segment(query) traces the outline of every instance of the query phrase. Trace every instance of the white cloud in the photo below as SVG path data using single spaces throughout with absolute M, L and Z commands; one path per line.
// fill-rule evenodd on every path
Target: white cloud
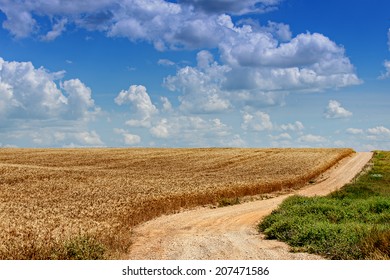
M 371 128 L 366 131 L 370 134 L 382 136 L 390 136 L 390 129 L 387 128 L 383 126 L 376 126 L 378 127 Z
M 207 51 L 204 50 L 197 53 L 197 60 L 198 68 L 201 69 L 205 69 L 209 68 L 214 61 L 214 58 L 212 54 L 208 51 Z
M 8 62 L 0 58 L 0 107 L 1 109 L 0 118 L 13 119 L 47 119 L 51 118 L 62 119 L 82 119 L 99 110 L 95 106 L 91 94 L 91 90 L 87 87 L 78 79 L 66 80 L 58 87 L 55 81 L 64 77 L 65 71 L 53 72 L 52 73 L 41 67 L 36 69 L 31 62 Z
M 63 82 L 61 86 L 65 91 L 68 95 L 67 101 L 69 108 L 67 111 L 66 118 L 80 118 L 84 116 L 90 111 L 87 110 L 94 107 L 94 101 L 92 98 L 92 94 L 91 89 L 87 87 L 78 79 L 72 79 Z
M 290 134 L 286 133 L 282 133 L 280 134 L 275 136 L 271 135 L 270 136 L 271 139 L 274 140 L 291 140 L 292 138 Z
M 6 61 L 0 58 L 0 122 L 1 130 L 0 135 L 1 139 L 20 141 L 25 140 L 22 145 L 43 146 L 61 146 L 65 145 L 88 146 L 100 146 L 105 145 L 96 131 L 88 129 L 88 123 L 100 115 L 100 108 L 96 107 L 90 89 L 78 79 L 65 80 L 57 84 L 59 79 L 63 79 L 65 71 L 51 72 L 42 67 L 36 69 L 31 62 Z
M 338 101 L 334 100 L 330 100 L 324 114 L 326 118 L 330 118 L 334 119 L 339 118 L 347 118 L 353 115 L 352 114 L 352 113 L 341 106 L 341 105 Z
M 89 132 L 85 131 L 86 132 L 79 132 L 74 134 L 74 138 L 78 140 L 78 142 L 82 144 L 82 145 L 91 146 L 100 146 L 104 145 L 104 144 L 97 133 L 94 131 Z
M 145 87 L 141 86 L 131 86 L 128 91 L 123 91 L 115 98 L 115 102 L 119 105 L 129 103 L 137 108 L 136 104 L 146 104 L 149 106 L 141 106 L 141 108 L 152 108 L 152 110 L 146 110 L 146 112 L 152 111 L 154 114 L 143 114 L 149 117 L 142 119 L 131 119 L 126 121 L 126 125 L 133 126 L 139 126 L 138 130 L 142 131 L 143 135 L 149 135 L 158 140 L 157 144 L 153 141 L 154 145 L 158 145 L 201 146 L 216 146 L 225 145 L 240 146 L 246 144 L 241 138 L 232 134 L 232 128 L 227 125 L 219 118 L 213 118 L 207 119 L 197 116 L 189 116 L 182 110 L 178 110 L 172 107 L 172 105 L 166 97 L 161 97 L 162 107 L 162 111 L 157 110 L 151 102 Z M 115 132 L 123 135 L 129 132 L 116 128 Z M 139 102 L 141 100 L 148 102 Z
M 256 112 L 252 114 L 248 112 L 242 112 L 242 115 L 243 121 L 241 125 L 241 128 L 245 130 L 262 131 L 267 130 L 271 130 L 273 129 L 273 125 L 272 123 L 269 115 L 265 113 L 260 111 L 256 111 Z
M 161 96 L 160 99 L 162 103 L 162 108 L 164 112 L 169 112 L 173 111 L 172 105 L 167 97 Z
M 101 147 L 105 145 L 99 134 L 94 130 L 89 130 L 78 123 L 72 122 L 67 125 L 62 124 L 62 126 L 58 125 L 53 126 L 53 123 L 47 124 L 41 121 L 33 123 L 23 121 L 24 124 L 18 124 L 16 130 L 14 129 L 1 133 L 0 134 L 0 138 L 16 143 L 21 142 L 20 146 L 45 147 Z
M 257 13 L 266 12 L 275 8 L 281 0 L 246 0 L 242 1 L 224 0 L 209 1 L 197 0 L 182 0 L 177 3 L 161 0 L 127 0 L 123 1 L 113 0 L 86 0 L 82 1 L 76 0 L 56 1 L 38 0 L 34 1 L 26 0 L 19 1 L 0 1 L 0 9 L 5 13 L 6 17 L 3 27 L 7 29 L 16 37 L 25 37 L 39 30 L 37 23 L 34 19 L 35 16 L 46 16 L 50 18 L 67 18 L 76 24 L 89 30 L 107 31 L 112 36 L 122 36 L 134 40 L 141 39 L 152 41 L 155 45 L 159 45 L 163 48 L 167 41 L 171 46 L 178 45 L 192 46 L 212 40 L 210 27 L 214 32 L 216 28 L 214 15 L 227 13 L 239 15 L 249 13 Z M 160 34 L 162 39 L 157 39 Z
M 224 73 L 230 70 L 229 68 L 224 66 L 219 65 L 215 62 L 212 62 L 212 57 L 210 53 L 205 51 L 198 53 L 198 67 L 189 67 L 189 66 L 179 69 L 175 76 L 169 76 L 164 80 L 164 84 L 170 91 L 178 91 L 182 93 L 179 99 L 181 103 L 180 107 L 183 111 L 190 112 L 205 113 L 222 112 L 227 110 L 232 107 L 230 101 L 226 98 L 225 94 L 221 88 L 224 79 Z
M 34 18 L 33 20 L 32 14 L 21 7 L 17 6 L 17 4 L 7 0 L 7 5 L 1 5 L 0 7 L 1 11 L 5 13 L 7 17 L 7 20 L 3 22 L 2 27 L 10 31 L 11 34 L 17 38 L 21 38 L 29 36 L 32 33 L 38 28 L 36 26 L 37 24 Z
M 150 98 L 145 87 L 141 85 L 131 85 L 128 90 L 122 90 L 115 99 L 115 103 L 119 105 L 130 104 L 134 110 L 134 114 L 138 116 L 138 119 L 132 119 L 126 122 L 127 125 L 132 126 L 138 126 L 149 127 L 151 118 L 154 114 L 158 113 L 156 106 L 152 103 Z
M 65 18 L 58 20 L 53 26 L 51 31 L 49 31 L 46 35 L 42 36 L 42 40 L 45 41 L 51 41 L 55 39 L 62 34 L 63 31 L 65 31 L 65 25 L 67 24 L 68 20 Z
M 354 135 L 350 139 L 351 142 L 349 144 L 351 147 L 351 143 L 355 146 L 357 150 L 365 151 L 380 150 L 388 150 L 390 147 L 390 129 L 384 126 L 378 126 L 366 129 L 354 128 L 349 128 L 345 131 L 349 134 Z
M 292 124 L 293 123 L 284 124 L 280 126 L 281 129 L 285 131 L 290 131 L 299 132 L 303 130 L 304 130 L 304 126 L 300 121 L 296 121 L 296 122 Z
M 227 13 L 236 15 L 240 15 L 248 13 L 263 13 L 271 10 L 277 7 L 274 7 L 282 1 L 280 0 L 243 0 L 239 1 L 235 0 L 215 0 L 211 1 L 207 0 L 179 0 L 179 3 L 184 3 L 192 6 L 196 9 L 208 13 Z
M 303 135 L 298 138 L 298 142 L 311 143 L 322 143 L 327 141 L 326 138 L 323 137 L 318 135 L 308 134 L 307 135 Z
M 378 78 L 379 79 L 386 79 L 390 77 L 390 62 L 389 60 L 385 60 L 383 63 L 383 65 L 385 68 L 386 72 L 381 74 Z M 387 35 L 388 39 L 387 43 L 389 51 L 390 51 L 390 29 L 389 27 Z
M 224 36 L 220 41 L 218 46 L 223 64 L 215 62 L 210 53 L 206 51 L 199 52 L 197 56 L 197 67 L 185 67 L 178 70 L 175 76 L 166 77 L 164 84 L 168 88 L 182 93 L 181 100 L 183 107 L 190 111 L 206 112 L 223 111 L 234 106 L 244 106 L 249 105 L 254 107 L 283 104 L 285 95 L 291 92 L 315 92 L 330 88 L 337 88 L 359 84 L 363 82 L 357 77 L 353 66 L 345 55 L 344 49 L 323 35 L 316 33 L 301 34 L 284 43 L 280 43 L 273 34 L 260 28 L 256 29 L 249 25 L 236 27 L 229 16 L 225 15 L 219 17 L 219 24 L 224 27 Z M 200 104 L 205 104 L 203 109 Z
M 354 68 L 344 53 L 344 49 L 336 44 L 328 38 L 319 33 L 309 34 L 311 33 L 300 34 L 288 42 L 280 44 L 276 38 L 271 34 L 267 32 L 255 32 L 251 26 L 245 25 L 239 28 L 233 27 L 230 35 L 229 40 L 223 40 L 219 45 L 222 60 L 231 67 L 233 67 L 232 76 L 236 73 L 243 72 L 247 79 L 247 88 L 256 88 L 263 91 L 272 90 L 294 90 L 317 91 L 327 88 L 338 87 L 342 87 L 361 83 L 354 72 Z
M 390 77 L 390 62 L 389 60 L 385 60 L 383 64 L 384 68 L 385 66 L 386 72 L 381 74 L 379 77 L 379 79 L 386 79 Z
M 151 126 L 151 119 L 149 118 L 146 118 L 142 119 L 130 119 L 125 122 L 125 124 L 131 127 L 143 127 L 147 128 Z
M 123 133 L 124 139 L 125 144 L 129 145 L 133 145 L 138 144 L 141 142 L 141 137 L 137 135 L 128 133 L 125 133 L 124 135 Z
M 244 147 L 246 146 L 246 142 L 244 139 L 243 140 L 239 134 L 234 134 L 233 136 L 229 137 L 225 137 L 221 138 L 219 144 L 224 147 Z
M 175 64 L 174 62 L 168 59 L 159 59 L 157 63 L 159 64 L 157 65 L 168 66 L 174 66 Z
M 267 26 L 263 28 L 265 31 L 269 32 L 279 40 L 283 42 L 290 41 L 292 37 L 292 33 L 290 29 L 289 25 L 282 23 L 278 23 L 270 21 L 269 21 Z
M 205 119 L 198 116 L 189 116 L 173 114 L 165 118 L 155 122 L 157 123 L 150 129 L 150 134 L 154 137 L 158 139 L 160 144 L 167 143 L 170 145 L 173 143 L 180 146 L 219 146 L 223 145 L 236 146 L 244 145 L 243 140 L 236 135 L 232 135 L 230 127 L 217 118 L 211 119 Z
M 157 125 L 153 126 L 150 130 L 150 132 L 154 137 L 159 138 L 168 138 L 169 134 L 169 125 L 167 119 L 163 118 L 165 119 L 160 120 L 160 121 Z
M 2 93 L 6 93 L 2 101 L 4 109 L 3 113 L 7 114 L 9 117 L 18 118 L 36 118 L 51 117 L 59 114 L 67 105 L 67 99 L 58 88 L 54 81 L 63 76 L 63 72 L 54 73 L 50 73 L 43 68 L 36 69 L 31 62 L 7 62 L 0 58 L 0 80 Z
M 123 139 L 123 143 L 130 146 L 135 145 L 141 143 L 142 138 L 138 135 L 130 133 L 126 130 L 124 129 L 114 128 L 114 132 L 117 134 L 118 134 L 122 135 Z
M 363 134 L 364 130 L 363 132 L 363 129 L 351 128 L 349 128 L 345 131 L 347 131 L 347 133 L 354 135 Z
M 231 105 L 226 97 L 222 98 L 220 91 L 233 91 L 232 95 L 239 91 L 249 99 L 263 98 L 271 91 L 317 91 L 329 88 L 337 88 L 361 83 L 355 73 L 353 66 L 345 55 L 344 48 L 338 45 L 322 34 L 314 33 L 299 34 L 293 38 L 289 26 L 282 23 L 270 22 L 264 27 L 255 22 L 245 21 L 234 23 L 230 15 L 265 12 L 278 6 L 281 0 L 247 0 L 243 1 L 223 0 L 212 1 L 198 0 L 185 0 L 175 3 L 162 0 L 131 0 L 121 1 L 119 5 L 117 0 L 83 1 L 52 1 L 38 0 L 33 2 L 23 0 L 13 3 L 6 1 L 0 2 L 0 8 L 5 14 L 7 18 L 3 24 L 10 32 L 19 37 L 27 36 L 35 30 L 39 30 L 33 16 L 38 15 L 56 19 L 50 31 L 43 36 L 51 40 L 63 32 L 66 23 L 92 30 L 104 31 L 108 36 L 125 37 L 132 41 L 142 40 L 152 43 L 158 50 L 186 48 L 190 49 L 209 48 L 217 49 L 221 55 L 222 65 L 212 64 L 208 52 L 199 52 L 198 57 L 198 68 L 182 68 L 167 84 L 182 83 L 181 78 L 198 76 L 198 81 L 206 81 L 203 89 L 212 92 L 198 101 L 207 105 L 201 111 L 224 110 Z M 195 110 L 200 108 L 199 104 L 192 106 L 185 96 L 182 101 L 183 107 L 189 110 Z M 222 80 L 208 80 L 200 75 L 208 76 L 211 72 L 218 72 Z M 167 60 L 160 60 L 159 64 L 168 65 L 172 63 Z M 187 87 L 183 85 L 184 90 L 192 91 Z

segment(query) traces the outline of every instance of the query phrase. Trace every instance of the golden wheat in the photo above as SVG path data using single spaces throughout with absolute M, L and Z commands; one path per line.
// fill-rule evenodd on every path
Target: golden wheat
M 350 149 L 248 149 L 226 148 L 174 149 L 134 149 L 0 149 L 0 259 L 35 259 L 68 258 L 61 253 L 61 246 L 76 236 L 91 236 L 107 249 L 105 257 L 116 258 L 128 249 L 131 239 L 131 229 L 134 225 L 165 213 L 170 213 L 194 206 L 216 203 L 222 198 L 231 198 L 300 187 L 333 165 L 342 158 L 354 152 Z

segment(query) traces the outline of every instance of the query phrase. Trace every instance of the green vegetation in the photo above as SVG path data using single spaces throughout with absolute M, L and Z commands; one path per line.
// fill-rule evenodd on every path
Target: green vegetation
M 80 236 L 69 240 L 64 244 L 63 249 L 58 259 L 79 260 L 94 260 L 103 259 L 105 251 L 104 247 L 97 241 L 93 238 L 89 236 Z
M 359 177 L 354 182 L 335 192 L 325 197 L 317 197 L 311 198 L 296 196 L 291 197 L 284 201 L 280 207 L 269 216 L 259 225 L 259 229 L 265 233 L 268 238 L 281 240 L 292 246 L 294 251 L 304 251 L 321 255 L 330 259 L 390 259 L 390 152 L 375 152 L 372 169 Z

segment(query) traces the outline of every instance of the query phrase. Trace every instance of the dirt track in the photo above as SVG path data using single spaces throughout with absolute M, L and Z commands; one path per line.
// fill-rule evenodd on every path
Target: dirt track
M 272 260 L 305 259 L 321 259 L 321 257 L 304 253 L 290 253 L 287 244 L 273 240 L 266 240 L 256 231 L 255 227 L 259 221 L 277 207 L 284 199 L 293 194 L 298 194 L 308 196 L 325 195 L 341 187 L 352 180 L 363 168 L 372 157 L 372 153 L 357 153 L 352 156 L 344 159 L 317 179 L 317 183 L 308 186 L 300 190 L 268 199 L 245 203 L 233 206 L 215 209 L 205 208 L 183 212 L 178 214 L 163 216 L 138 226 L 134 232 L 134 242 L 129 257 L 131 259 L 193 259 L 197 260 L 214 259 L 268 259 Z

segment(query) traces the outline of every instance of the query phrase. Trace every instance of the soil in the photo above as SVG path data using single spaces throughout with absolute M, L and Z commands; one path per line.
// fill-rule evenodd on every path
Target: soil
M 326 195 L 340 188 L 355 178 L 363 169 L 372 157 L 372 152 L 363 152 L 354 154 L 342 160 L 320 176 L 313 182 L 298 190 L 269 195 L 267 199 L 261 199 L 232 206 L 217 208 L 205 207 L 197 209 L 160 217 L 142 224 L 134 229 L 133 244 L 127 258 L 142 260 L 154 259 L 161 260 L 219 260 L 223 259 L 248 260 L 252 259 L 261 260 L 312 260 L 323 259 L 319 256 L 305 253 L 293 253 L 287 244 L 274 240 L 268 240 L 256 230 L 256 226 L 265 216 L 270 214 L 287 197 L 296 194 L 307 196 L 321 196 Z

